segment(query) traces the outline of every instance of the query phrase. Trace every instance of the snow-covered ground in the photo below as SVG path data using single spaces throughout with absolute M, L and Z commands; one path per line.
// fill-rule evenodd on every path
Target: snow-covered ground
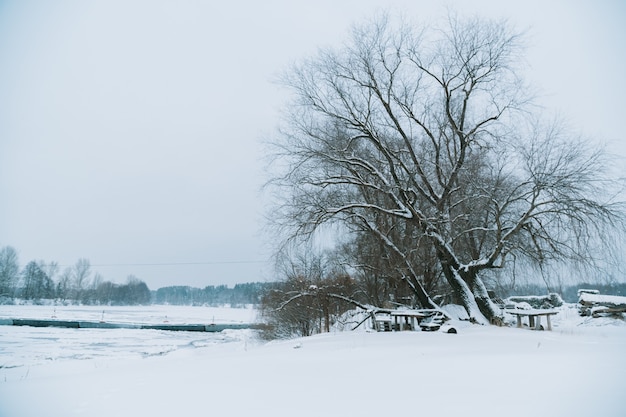
M 35 328 L 0 326 L 0 365 L 14 363 L 0 368 L 0 416 L 111 416 L 198 416 L 217 415 L 240 416 L 406 416 L 419 415 L 448 416 L 584 416 L 623 417 L 626 413 L 626 398 L 623 394 L 626 371 L 626 324 L 621 320 L 580 318 L 574 308 L 566 307 L 555 317 L 553 332 L 455 323 L 459 334 L 420 332 L 375 333 L 362 331 L 325 334 L 303 339 L 265 343 L 255 341 L 251 331 L 233 331 L 217 334 L 121 329 L 116 330 Z M 178 313 L 168 312 L 168 318 L 179 317 L 185 322 L 198 322 L 198 308 L 179 308 Z M 234 311 L 232 320 L 250 322 L 251 310 Z M 51 351 L 49 360 L 41 355 Z

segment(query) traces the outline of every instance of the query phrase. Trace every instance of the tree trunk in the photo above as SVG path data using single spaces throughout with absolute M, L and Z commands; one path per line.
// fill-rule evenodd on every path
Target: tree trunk
M 483 282 L 478 276 L 477 272 L 469 270 L 466 274 L 465 280 L 471 289 L 477 304 L 484 316 L 493 324 L 497 324 L 501 323 L 503 319 L 501 310 L 493 303 Z
M 438 258 L 447 281 L 451 287 L 454 293 L 465 309 L 469 316 L 470 320 L 481 324 L 498 323 L 501 318 L 501 313 L 491 300 L 482 280 L 478 277 L 476 269 L 469 269 L 462 267 L 457 259 L 449 247 L 442 243 L 442 240 L 435 238 L 433 241 L 436 247 Z
M 323 331 L 327 333 L 331 332 L 330 331 L 330 320 L 329 303 L 328 299 L 324 296 L 323 303 L 323 307 L 324 323 L 324 327 Z
M 459 301 L 465 309 L 469 317 L 470 321 L 482 324 L 489 324 L 490 321 L 484 315 L 474 295 L 465 281 L 461 276 L 457 270 L 450 265 L 442 261 L 441 264 L 446 279 L 453 290 Z
M 422 285 L 417 278 L 417 277 L 412 274 L 408 277 L 409 286 L 410 285 L 420 304 L 423 308 L 427 308 L 438 309 L 440 308 L 430 297 Z

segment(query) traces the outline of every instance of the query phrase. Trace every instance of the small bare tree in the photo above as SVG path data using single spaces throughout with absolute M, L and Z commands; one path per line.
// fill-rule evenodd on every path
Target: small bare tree
M 364 305 L 357 301 L 359 290 L 354 280 L 339 269 L 330 267 L 326 259 L 322 256 L 307 255 L 298 256 L 291 260 L 283 258 L 281 263 L 283 278 L 266 291 L 261 300 L 261 312 L 269 326 L 266 336 L 273 337 L 306 336 L 322 332 L 329 332 L 331 327 L 342 314 L 356 306 L 366 309 Z
M 26 266 L 22 272 L 23 285 L 22 292 L 22 297 L 26 299 L 34 300 L 54 298 L 54 283 L 40 267 L 37 261 L 31 261 Z
M 88 287 L 88 283 L 91 273 L 91 266 L 89 260 L 84 258 L 80 258 L 72 268 L 72 285 L 74 292 L 74 298 L 77 300 L 81 300 L 83 293 Z
M 443 28 L 415 30 L 405 25 L 396 30 L 386 17 L 354 29 L 351 43 L 339 50 L 324 50 L 290 69 L 282 80 L 295 94 L 295 102 L 291 103 L 276 154 L 285 170 L 273 183 L 289 190 L 276 212 L 293 237 L 307 237 L 325 223 L 339 224 L 351 231 L 356 227 L 377 237 L 404 265 L 405 277 L 423 306 L 436 306 L 424 287 L 420 269 L 409 252 L 425 244 L 435 253 L 439 268 L 450 288 L 473 320 L 484 322 L 498 320 L 501 313 L 491 300 L 481 274 L 487 270 L 505 268 L 508 259 L 522 258 L 535 262 L 570 259 L 584 261 L 590 243 L 619 222 L 622 209 L 598 193 L 598 186 L 608 187 L 603 154 L 570 135 L 557 124 L 545 125 L 536 121 L 517 68 L 520 63 L 520 34 L 512 33 L 505 23 L 475 19 L 463 21 L 450 16 Z M 405 224 L 412 233 L 397 236 L 386 225 Z
M 0 251 L 0 297 L 10 297 L 14 295 L 14 291 L 19 277 L 19 263 L 17 251 L 12 246 L 4 246 Z

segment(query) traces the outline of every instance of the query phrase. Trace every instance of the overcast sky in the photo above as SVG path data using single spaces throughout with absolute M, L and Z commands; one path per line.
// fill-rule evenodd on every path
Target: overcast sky
M 431 21 L 446 14 L 443 1 L 267 1 L 120 1 L 0 1 L 0 247 L 11 245 L 18 251 L 22 266 L 32 260 L 54 261 L 66 267 L 85 257 L 105 279 L 121 283 L 132 273 L 154 289 L 167 285 L 203 286 L 272 280 L 266 241 L 261 232 L 264 206 L 260 188 L 265 180 L 262 140 L 272 136 L 279 121 L 278 111 L 288 96 L 271 80 L 290 63 L 314 53 L 320 47 L 339 45 L 346 39 L 350 26 L 385 9 L 403 13 L 410 19 Z M 459 13 L 508 18 L 517 29 L 528 30 L 528 78 L 542 91 L 541 104 L 560 112 L 574 127 L 606 143 L 613 153 L 626 154 L 623 124 L 626 120 L 626 2 L 620 1 L 450 1 L 446 3 Z

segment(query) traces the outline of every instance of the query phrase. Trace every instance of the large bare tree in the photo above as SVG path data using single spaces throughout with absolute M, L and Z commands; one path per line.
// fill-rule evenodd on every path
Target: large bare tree
M 397 27 L 386 17 L 355 28 L 350 43 L 338 50 L 327 49 L 293 66 L 281 81 L 293 91 L 296 100 L 290 104 L 276 155 L 285 169 L 273 183 L 288 189 L 277 213 L 294 236 L 308 236 L 324 223 L 342 224 L 349 230 L 367 231 L 405 263 L 405 276 L 423 306 L 436 306 L 425 290 L 418 266 L 408 252 L 426 245 L 434 251 L 441 273 L 471 318 L 480 322 L 497 320 L 502 314 L 490 299 L 480 274 L 486 270 L 505 267 L 507 259 L 520 258 L 536 262 L 584 258 L 589 242 L 618 220 L 620 211 L 596 191 L 604 181 L 605 163 L 602 153 L 589 148 L 584 142 L 569 135 L 557 123 L 549 124 L 536 120 L 518 67 L 521 62 L 520 36 L 510 31 L 506 23 L 476 19 L 462 20 L 450 16 L 443 27 Z M 410 234 L 390 233 L 390 225 L 403 224 Z

